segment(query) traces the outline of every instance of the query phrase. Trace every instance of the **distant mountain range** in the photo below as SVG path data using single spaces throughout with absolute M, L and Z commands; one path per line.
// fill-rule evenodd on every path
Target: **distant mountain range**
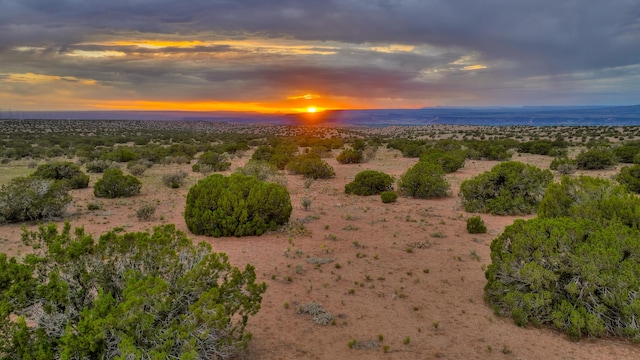
M 309 124 L 332 126 L 415 126 L 435 124 L 497 126 L 517 125 L 536 126 L 640 126 L 640 105 L 632 106 L 533 106 L 513 108 L 501 107 L 443 107 L 412 109 L 340 110 L 317 113 L 285 114 L 265 114 L 249 112 L 192 112 L 168 111 L 0 111 L 0 119 L 89 120 L 140 120 L 207 121 L 252 124 L 294 125 Z

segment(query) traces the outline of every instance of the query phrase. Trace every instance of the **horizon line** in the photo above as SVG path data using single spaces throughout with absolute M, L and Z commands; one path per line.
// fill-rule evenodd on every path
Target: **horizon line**
M 264 112 L 252 110 L 150 110 L 138 109 L 134 110 L 130 109 L 92 109 L 44 110 L 28 110 L 20 109 L 0 108 L 0 113 L 6 112 L 21 113 L 61 113 L 65 112 L 70 113 L 114 113 L 118 112 L 139 113 L 235 113 L 265 115 L 291 115 L 308 114 L 304 111 L 294 112 L 285 112 L 281 111 L 269 112 Z M 397 110 L 416 110 L 439 109 L 514 109 L 537 108 L 603 108 L 626 107 L 640 106 L 640 102 L 636 104 L 612 105 L 605 104 L 593 105 L 462 105 L 440 106 L 427 106 L 415 108 L 346 108 L 326 109 L 316 112 L 319 113 L 325 112 L 350 111 L 374 111 Z

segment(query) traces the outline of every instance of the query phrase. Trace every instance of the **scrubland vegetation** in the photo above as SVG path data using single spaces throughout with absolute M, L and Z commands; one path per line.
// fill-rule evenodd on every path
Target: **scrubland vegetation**
M 292 209 L 289 193 L 283 186 L 273 183 L 265 182 L 254 177 L 238 174 L 234 174 L 228 177 L 218 174 L 214 174 L 200 181 L 190 189 L 187 197 L 185 211 L 185 221 L 190 231 L 197 235 L 222 236 L 237 236 L 260 235 L 267 231 L 272 231 L 288 222 Z
M 583 336 L 596 337 L 607 335 L 629 337 L 636 340 L 640 338 L 640 329 L 637 322 L 640 299 L 638 291 L 640 270 L 640 233 L 638 223 L 640 200 L 622 187 L 608 180 L 586 177 L 574 178 L 564 177 L 560 183 L 551 185 L 541 204 L 539 218 L 527 221 L 519 220 L 507 228 L 492 244 L 492 262 L 487 272 L 486 299 L 501 314 L 511 316 L 518 325 L 549 325 L 567 333 L 573 340 Z
M 446 243 L 474 234 L 469 248 L 491 239 L 491 246 L 482 257 L 474 247 L 448 257 L 458 264 L 484 262 L 484 301 L 498 315 L 511 317 L 517 325 L 549 326 L 565 333 L 572 340 L 608 336 L 639 340 L 640 298 L 640 201 L 635 193 L 640 192 L 640 132 L 637 128 L 587 127 L 556 128 L 432 127 L 369 129 L 335 129 L 162 122 L 1 121 L 0 161 L 7 170 L 0 178 L 0 226 L 24 225 L 22 240 L 28 251 L 15 257 L 0 255 L 0 358 L 18 353 L 18 358 L 172 357 L 202 359 L 231 357 L 251 344 L 251 317 L 257 315 L 269 283 L 287 294 L 286 286 L 313 272 L 344 285 L 343 276 L 351 276 L 341 295 L 325 293 L 326 302 L 341 309 L 325 309 L 313 297 L 319 290 L 332 288 L 328 281 L 306 284 L 305 304 L 291 301 L 298 314 L 312 314 L 314 324 L 346 328 L 349 299 L 360 295 L 406 301 L 409 286 L 421 287 L 435 271 L 426 264 L 405 271 L 393 284 L 385 279 L 396 275 L 389 264 L 432 248 L 452 249 Z M 286 239 L 285 264 L 258 270 L 248 263 L 243 271 L 232 265 L 226 255 L 212 252 L 206 242 L 195 243 L 175 226 L 184 226 L 191 234 L 217 237 L 272 236 L 265 246 L 273 246 L 274 239 Z M 430 325 L 418 327 L 417 333 L 396 335 L 397 341 L 391 345 L 382 324 L 368 340 L 343 339 L 348 351 L 376 351 L 382 354 L 415 350 L 428 327 L 435 335 L 445 332 L 439 319 L 418 318 Z M 89 234 L 81 227 L 71 229 L 84 210 L 106 219 L 103 201 L 124 201 L 145 230 L 127 233 L 123 223 L 101 234 Z M 148 186 L 171 197 L 171 207 L 179 208 L 183 217 L 166 218 L 158 210 L 162 193 L 152 201 L 139 201 Z M 351 212 L 339 214 L 345 225 L 321 224 L 329 212 L 348 207 Z M 447 218 L 437 213 L 431 204 L 454 198 Z M 494 215 L 519 217 L 499 229 L 487 220 Z M 371 246 L 361 234 L 372 227 L 374 236 L 386 239 L 387 251 L 379 241 Z M 357 262 L 370 266 L 357 278 L 344 270 Z M 404 168 L 373 166 L 380 156 L 392 156 L 384 164 L 402 161 Z M 90 201 L 77 206 L 73 199 L 83 189 L 93 192 Z M 417 314 L 430 305 L 412 298 L 411 312 Z M 451 280 L 442 279 L 434 296 L 444 296 Z M 465 174 L 468 165 L 486 164 L 486 171 Z M 544 168 L 519 161 L 530 156 L 543 160 Z M 418 204 L 404 215 L 394 211 L 403 203 Z M 301 250 L 295 243 L 313 242 L 312 250 Z M 459 223 L 466 236 L 448 231 Z M 383 262 L 387 271 L 371 274 Z M 66 223 L 60 232 L 51 222 Z M 29 165 L 14 172 L 17 163 Z
M 542 170 L 537 167 L 513 161 L 507 161 L 497 165 L 489 171 L 464 181 L 460 187 L 460 194 L 465 210 L 469 212 L 487 213 L 499 215 L 518 215 L 534 213 L 546 190 L 553 177 L 552 173 L 548 170 Z
M 379 171 L 371 170 L 366 170 L 358 173 L 353 181 L 345 185 L 345 192 L 351 194 L 363 196 L 374 195 L 380 194 L 384 192 L 393 190 L 394 179 L 389 175 Z
M 187 236 L 170 225 L 156 227 L 152 232 L 124 233 L 117 229 L 102 235 L 97 242 L 81 228 L 72 229 L 68 223 L 60 232 L 54 224 L 40 227 L 37 231 L 26 231 L 23 236 L 24 242 L 33 248 L 33 253 L 20 262 L 0 254 L 0 294 L 3 337 L 0 341 L 0 354 L 4 358 L 37 359 L 82 358 L 184 358 L 196 359 L 229 358 L 248 344 L 252 336 L 244 330 L 249 316 L 257 313 L 266 284 L 256 283 L 254 268 L 248 265 L 243 271 L 231 266 L 224 254 L 214 254 L 206 243 L 193 244 Z M 15 322 L 8 319 L 9 313 L 20 316 Z

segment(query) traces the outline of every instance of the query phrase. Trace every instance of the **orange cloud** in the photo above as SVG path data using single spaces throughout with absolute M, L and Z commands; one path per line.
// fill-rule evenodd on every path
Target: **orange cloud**
M 257 39 L 236 40 L 232 39 L 212 40 L 205 41 L 195 40 L 150 40 L 146 39 L 136 40 L 124 40 L 82 43 L 78 45 L 91 45 L 109 47 L 113 46 L 115 47 L 128 46 L 161 51 L 165 48 L 170 48 L 187 49 L 199 47 L 214 46 L 228 46 L 234 49 L 251 53 L 266 54 L 295 55 L 334 55 L 339 47 L 336 45 L 328 45 L 324 42 L 311 43 L 292 39 Z
M 374 46 L 370 48 L 372 50 L 377 52 L 390 53 L 405 53 L 412 52 L 415 50 L 415 46 L 399 44 L 389 44 L 391 45 L 383 46 Z
M 85 43 L 88 45 L 115 46 L 134 46 L 144 48 L 155 49 L 159 49 L 168 47 L 185 48 L 191 48 L 205 45 L 205 43 L 197 40 L 189 41 L 181 40 L 183 41 L 165 40 L 134 40 L 130 41 L 113 41 L 101 42 Z
M 479 70 L 488 68 L 487 67 L 487 66 L 479 64 L 475 64 L 477 65 L 473 65 L 465 66 L 464 65 L 463 70 L 468 71 Z
M 320 96 L 318 95 L 309 94 L 305 94 L 303 95 L 293 96 L 287 97 L 287 100 L 300 100 L 298 99 L 310 100 L 320 98 Z

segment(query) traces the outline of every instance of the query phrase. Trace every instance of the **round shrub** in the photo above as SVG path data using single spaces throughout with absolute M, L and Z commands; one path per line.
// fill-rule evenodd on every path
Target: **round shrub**
M 445 177 L 445 173 L 441 166 L 437 164 L 419 161 L 404 174 L 399 181 L 398 188 L 401 193 L 407 196 L 419 198 L 436 198 L 445 197 L 450 195 L 450 185 Z
M 576 169 L 576 161 L 565 156 L 562 157 L 557 157 L 553 159 L 550 165 L 550 169 L 558 171 L 558 173 L 565 175 L 575 173 Z
M 51 163 L 40 165 L 32 175 L 33 176 L 47 179 L 60 180 L 65 182 L 70 188 L 74 189 L 87 188 L 90 178 L 87 174 L 84 173 L 78 165 L 70 162 L 57 161 Z
M 335 171 L 328 163 L 321 159 L 319 155 L 315 153 L 309 153 L 294 157 L 285 167 L 294 174 L 302 174 L 305 178 L 320 179 L 326 179 L 335 177 Z
M 209 151 L 204 153 L 198 158 L 198 162 L 193 167 L 193 171 L 198 171 L 202 172 L 205 168 L 207 170 L 203 172 L 218 171 L 224 171 L 230 168 L 231 164 L 226 155 L 222 154 L 213 151 Z
M 451 173 L 456 171 L 464 166 L 466 155 L 465 151 L 446 151 L 436 148 L 426 149 L 420 156 L 420 161 L 424 161 L 429 162 L 440 164 L 446 173 Z
M 113 149 L 112 151 L 101 154 L 100 159 L 105 160 L 109 160 L 117 162 L 128 162 L 140 159 L 140 154 L 138 153 L 136 148 L 128 146 L 120 146 Z
M 142 184 L 135 176 L 129 175 L 124 175 L 120 169 L 114 169 L 112 168 L 105 171 L 102 178 L 97 181 L 94 187 L 94 195 L 97 197 L 111 198 L 122 197 L 130 197 L 139 194 Z
M 245 166 L 236 168 L 235 172 L 247 176 L 253 176 L 260 180 L 269 182 L 276 183 L 286 188 L 287 184 L 287 180 L 285 176 L 279 172 L 277 166 L 261 160 L 255 160 L 251 159 Z M 308 182 L 314 179 L 307 178 L 305 181 L 305 187 L 308 188 Z
M 571 164 L 575 166 L 575 160 L 562 156 L 564 157 L 556 157 L 551 161 L 549 169 L 553 170 L 558 170 L 559 165 L 567 164 Z
M 118 164 L 116 162 L 109 160 L 94 160 L 86 163 L 85 167 L 86 167 L 87 172 L 92 173 L 104 173 L 107 169 L 114 168 L 119 168 Z
M 351 146 L 354 150 L 359 151 L 364 151 L 367 145 L 363 139 L 355 139 L 351 144 Z
M 337 161 L 341 164 L 350 164 L 359 163 L 363 162 L 363 154 L 362 150 L 357 150 L 350 148 L 342 151 L 336 158 Z
M 640 165 L 635 165 L 631 166 L 626 166 L 621 169 L 620 173 L 616 176 L 616 180 L 620 183 L 624 185 L 631 191 L 636 193 L 640 193 Z
M 594 147 L 577 155 L 576 160 L 575 158 L 577 168 L 583 170 L 587 170 L 602 169 L 611 168 L 617 164 L 617 159 L 615 155 L 611 149 L 602 147 Z
M 0 223 L 6 223 L 37 220 L 42 219 L 49 219 L 60 216 L 64 213 L 66 206 L 70 203 L 72 199 L 67 190 L 67 185 L 60 181 L 35 177 L 20 177 L 13 179 L 7 184 L 0 187 Z
M 141 164 L 137 164 L 127 168 L 132 175 L 137 176 L 142 176 L 148 168 L 147 166 Z
M 382 192 L 392 190 L 394 179 L 389 175 L 379 171 L 371 170 L 366 170 L 358 173 L 353 181 L 345 185 L 345 193 L 365 196 L 379 194 Z
M 404 157 L 416 158 L 420 156 L 425 150 L 432 146 L 425 140 L 411 140 L 404 138 L 398 138 L 391 140 L 387 143 L 387 148 L 399 150 L 401 151 Z
M 227 177 L 220 174 L 214 174 L 200 181 L 189 190 L 185 209 L 185 219 L 187 226 L 191 232 L 197 235 L 205 235 L 217 237 L 224 236 L 241 236 L 260 235 L 267 231 L 275 230 L 280 226 L 288 222 L 292 209 L 289 192 L 279 184 L 263 182 L 252 176 L 233 174 Z
M 615 222 L 619 222 L 627 226 L 634 227 L 640 226 L 640 200 L 625 187 L 606 179 L 583 176 L 576 178 L 564 176 L 559 183 L 550 184 L 538 208 L 538 216 L 544 218 L 569 217 L 592 220 L 603 225 L 609 225 Z
M 396 192 L 394 191 L 385 191 L 381 193 L 380 192 L 381 201 L 384 203 L 393 203 L 397 201 L 398 196 Z
M 298 151 L 298 145 L 294 143 L 284 141 L 273 146 L 263 145 L 258 147 L 254 152 L 252 156 L 252 160 L 265 161 L 275 166 L 280 170 L 284 170 L 286 165 L 293 159 Z
M 463 145 L 461 141 L 453 139 L 439 139 L 433 146 L 434 148 L 445 151 L 446 152 L 451 152 L 461 150 L 463 149 Z
M 274 148 L 268 145 L 259 145 L 255 150 L 252 156 L 252 160 L 269 162 L 269 161 L 275 152 Z M 297 150 L 297 145 L 296 147 L 296 152 Z
M 319 145 L 312 146 L 314 147 L 304 149 L 305 152 L 312 152 L 317 154 L 322 158 L 329 158 L 333 157 L 333 152 L 332 154 L 331 148 L 325 146 Z
M 184 184 L 185 180 L 188 176 L 186 172 L 182 171 L 178 171 L 180 172 L 169 173 L 171 174 L 166 174 L 162 176 L 162 180 L 165 186 L 172 188 L 178 188 Z
M 512 215 L 529 214 L 535 212 L 544 195 L 546 189 L 553 177 L 552 173 L 548 170 L 542 170 L 536 167 L 518 162 L 509 161 L 498 164 L 489 171 L 461 183 L 460 194 L 464 208 L 469 212 L 488 213 L 496 215 Z
M 141 165 L 148 169 L 154 166 L 154 162 L 146 158 L 142 158 L 144 159 L 134 160 L 127 163 L 127 169 L 130 169 L 138 165 Z M 153 151 L 158 152 L 162 151 L 161 150 L 161 149 L 153 149 Z
M 617 147 L 613 150 L 614 154 L 619 160 L 620 162 L 625 163 L 634 163 L 635 158 L 640 152 L 640 144 L 635 143 L 631 144 L 627 144 Z
M 152 204 L 144 204 L 136 210 L 136 215 L 138 219 L 139 220 L 143 221 L 147 221 L 151 220 L 156 210 L 156 206 Z
M 512 317 L 517 325 L 548 325 L 566 333 L 574 340 L 584 336 L 622 336 L 640 340 L 640 329 L 636 323 L 640 313 L 638 289 L 640 285 L 640 248 L 637 241 L 640 235 L 637 229 L 618 223 L 603 227 L 590 219 L 565 218 L 539 218 L 527 221 L 518 220 L 491 243 L 491 264 L 486 272 L 485 300 L 492 305 L 497 314 Z
M 519 153 L 526 153 L 544 155 L 549 155 L 553 148 L 553 143 L 549 140 L 534 140 L 526 142 L 520 143 L 517 149 Z
M 483 140 L 476 140 L 466 141 L 464 145 L 468 147 L 467 154 L 467 158 L 480 160 L 480 159 L 504 161 L 511 159 L 511 154 L 509 150 L 518 146 L 520 144 L 516 141 L 511 139 L 506 139 L 502 140 L 493 140 L 489 141 Z
M 486 233 L 487 229 L 485 224 L 483 220 L 480 216 L 473 216 L 475 217 L 471 217 L 466 220 L 466 226 L 468 233 L 473 234 L 477 234 Z
M 262 160 L 256 160 L 250 159 L 246 165 L 242 167 L 238 167 L 235 172 L 248 176 L 254 176 L 260 180 L 266 181 L 274 177 L 278 174 L 278 170 L 276 166 Z
M 569 163 L 566 163 L 558 165 L 557 170 L 559 174 L 567 175 L 572 174 L 574 174 L 576 171 L 576 166 L 573 164 Z

